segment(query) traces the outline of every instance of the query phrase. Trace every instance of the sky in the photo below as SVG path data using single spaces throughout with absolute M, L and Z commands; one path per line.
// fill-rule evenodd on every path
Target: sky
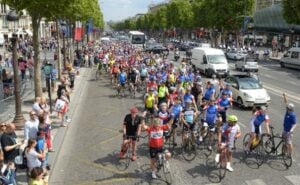
M 159 3 L 167 1 L 165 0 L 98 0 L 103 14 L 104 16 L 104 21 L 107 22 L 111 20 L 114 21 L 119 21 L 135 15 L 139 13 L 146 13 L 148 10 L 148 6 L 152 3 L 156 4 Z

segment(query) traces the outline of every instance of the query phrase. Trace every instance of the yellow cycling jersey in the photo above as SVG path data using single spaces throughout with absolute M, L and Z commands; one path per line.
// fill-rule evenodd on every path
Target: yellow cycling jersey
M 153 93 L 152 95 L 148 94 L 146 98 L 146 107 L 149 108 L 153 108 L 153 104 L 155 100 L 155 96 Z
M 167 87 L 166 86 L 162 87 L 164 86 L 160 86 L 158 89 L 158 97 L 160 98 L 164 98 L 166 95 L 167 91 Z
M 169 73 L 169 78 L 171 83 L 175 83 L 175 76 L 172 72 L 170 75 Z

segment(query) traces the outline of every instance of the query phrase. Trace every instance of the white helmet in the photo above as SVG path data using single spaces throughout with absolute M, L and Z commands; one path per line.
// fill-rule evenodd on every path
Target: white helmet
M 289 103 L 287 106 L 288 109 L 290 110 L 294 110 L 294 104 L 293 103 Z

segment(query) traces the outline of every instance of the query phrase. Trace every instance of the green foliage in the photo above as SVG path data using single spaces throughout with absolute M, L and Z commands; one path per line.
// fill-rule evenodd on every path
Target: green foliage
M 291 24 L 300 24 L 300 0 L 283 0 L 283 15 L 286 21 Z

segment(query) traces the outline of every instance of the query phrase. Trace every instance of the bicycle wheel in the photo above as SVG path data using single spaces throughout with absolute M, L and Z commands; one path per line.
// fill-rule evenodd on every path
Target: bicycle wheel
M 218 169 L 220 180 L 221 180 L 225 177 L 227 169 L 226 168 L 227 163 L 226 152 L 222 151 L 220 155 L 219 164 L 219 169 Z
M 282 157 L 283 161 L 287 168 L 288 168 L 292 166 L 292 160 L 293 162 L 291 154 L 288 150 L 287 146 L 283 141 L 282 148 Z
M 173 128 L 169 136 L 168 137 L 166 144 L 166 145 L 168 148 L 169 152 L 173 155 L 175 147 L 174 142 L 175 142 L 174 139 L 175 141 L 175 136 L 173 135 L 174 133 L 174 131 Z
M 192 141 L 189 137 L 186 141 L 186 143 L 182 146 L 182 150 L 183 158 L 187 161 L 193 161 L 191 160 L 195 159 L 196 155 L 197 155 L 195 146 L 194 146 Z
M 244 136 L 243 141 L 243 150 L 245 154 L 246 158 L 249 154 L 248 155 L 249 148 L 249 141 L 251 137 L 252 136 L 248 133 Z
M 131 144 L 127 144 L 127 149 L 125 159 L 126 168 L 128 168 L 130 164 L 131 158 L 131 153 L 132 155 L 131 148 Z
M 140 137 L 144 139 L 144 138 L 148 137 L 148 132 L 144 130 L 140 133 Z
M 172 184 L 172 177 L 170 165 L 168 161 L 164 159 L 163 162 L 163 171 L 165 179 L 168 185 L 169 183 L 169 185 Z
M 273 149 L 272 138 L 269 134 L 262 134 L 261 139 L 262 144 L 264 151 L 268 154 L 272 153 Z
M 265 157 L 264 154 L 264 150 L 262 146 L 262 142 L 260 142 L 255 148 L 256 153 L 256 157 L 255 157 L 257 161 L 257 163 L 260 167 L 263 163 L 265 158 L 263 157 Z

